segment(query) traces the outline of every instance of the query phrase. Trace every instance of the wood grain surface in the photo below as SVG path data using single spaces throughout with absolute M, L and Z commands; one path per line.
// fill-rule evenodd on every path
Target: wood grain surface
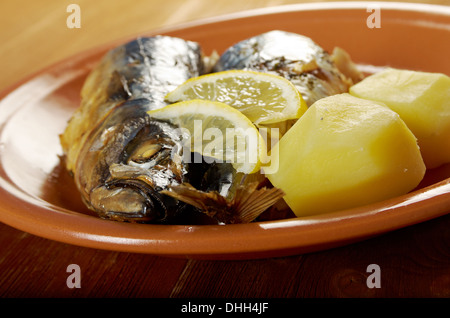
M 89 298 L 233 298 L 429 298 L 450 298 L 450 215 L 423 223 L 351 245 L 326 251 L 296 256 L 246 261 L 211 261 L 176 259 L 140 254 L 105 251 L 73 246 L 34 236 L 0 224 L 0 298 L 58 298 L 62 297 Z M 69 289 L 65 282 L 69 275 L 66 270 L 69 264 L 78 264 L 82 270 L 81 288 Z M 371 264 L 378 264 L 381 269 L 381 288 L 367 288 L 368 275 L 367 266 Z
M 20 298 L 257 298 L 450 298 L 450 214 L 426 222 L 354 244 L 321 252 L 289 257 L 244 261 L 206 261 L 170 258 L 141 254 L 125 253 L 91 249 L 52 241 L 22 232 L 0 223 L 0 298 Z M 97 1 L 79 0 L 61 1 L 1 0 L 0 5 L 1 23 L 0 34 L 0 52 L 2 67 L 0 74 L 0 90 L 55 62 L 87 49 L 122 38 L 181 23 L 254 8 L 295 3 L 300 1 L 276 0 L 213 0 L 173 0 Z M 66 25 L 67 5 L 77 3 L 82 11 L 81 29 L 68 29 Z M 381 288 L 367 288 L 367 266 L 375 263 L 382 269 Z M 81 288 L 67 288 L 68 264 L 78 264 L 82 270 Z M 427 3 L 450 5 L 448 0 L 427 1 Z

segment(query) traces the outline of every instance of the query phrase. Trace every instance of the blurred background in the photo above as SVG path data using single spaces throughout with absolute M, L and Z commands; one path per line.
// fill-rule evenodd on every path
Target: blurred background
M 201 19 L 269 6 L 286 5 L 305 2 L 323 2 L 321 1 L 275 0 L 137 0 L 130 1 L 120 0 L 98 0 L 94 1 L 84 0 L 0 0 L 0 53 L 1 61 L 0 90 L 4 89 L 26 76 L 54 63 L 84 50 L 126 37 L 140 34 L 162 28 Z M 66 11 L 69 4 L 77 4 L 80 9 L 81 24 L 79 28 L 68 28 L 66 22 L 71 13 Z M 426 3 L 446 5 L 450 5 L 450 0 L 411 0 L 402 2 Z

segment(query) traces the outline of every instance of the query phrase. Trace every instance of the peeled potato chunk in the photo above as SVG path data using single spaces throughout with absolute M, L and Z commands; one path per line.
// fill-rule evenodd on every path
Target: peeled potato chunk
M 345 93 L 324 98 L 314 103 L 306 112 L 279 141 L 272 150 L 272 173 L 266 175 L 274 186 L 281 188 L 286 193 L 284 200 L 298 217 L 319 214 L 361 206 L 404 194 L 415 188 L 425 175 L 425 166 L 415 137 L 399 115 L 383 104 L 358 98 Z
M 450 161 L 450 77 L 444 74 L 395 69 L 390 68 L 367 77 L 363 80 L 350 88 L 350 94 L 362 98 L 382 102 L 399 114 L 417 138 L 427 168 L 435 168 Z

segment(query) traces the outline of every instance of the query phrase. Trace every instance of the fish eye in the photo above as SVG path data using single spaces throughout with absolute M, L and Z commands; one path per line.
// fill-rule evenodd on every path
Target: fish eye
M 153 158 L 162 148 L 162 145 L 158 144 L 155 144 L 154 141 L 148 141 L 138 146 L 129 156 L 127 162 L 132 161 L 136 163 L 142 163 L 147 162 Z

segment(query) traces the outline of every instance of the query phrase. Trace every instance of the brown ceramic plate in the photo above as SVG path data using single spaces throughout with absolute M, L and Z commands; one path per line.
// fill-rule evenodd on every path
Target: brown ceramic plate
M 103 220 L 94 216 L 83 206 L 70 178 L 60 164 L 59 157 L 61 153 L 58 136 L 64 128 L 67 120 L 78 105 L 80 88 L 87 73 L 101 56 L 120 41 L 76 56 L 44 70 L 9 89 L 0 96 L 0 221 L 23 231 L 57 241 L 93 248 L 170 256 L 215 259 L 234 259 L 272 257 L 311 252 L 348 244 L 447 214 L 450 210 L 450 168 L 446 166 L 428 172 L 421 186 L 409 194 L 376 204 L 319 216 L 249 224 L 220 226 L 210 225 L 175 226 L 129 224 Z M 286 6 L 246 12 L 153 32 L 150 34 L 168 34 L 200 42 L 208 55 L 213 50 L 220 52 L 237 41 L 273 29 L 292 31 L 309 36 L 329 51 L 338 45 L 350 52 L 354 60 L 362 65 L 389 66 L 446 73 L 450 75 L 450 7 L 388 3 L 379 3 L 381 22 L 380 28 L 368 28 L 367 20 L 371 12 L 367 3 L 327 3 Z

